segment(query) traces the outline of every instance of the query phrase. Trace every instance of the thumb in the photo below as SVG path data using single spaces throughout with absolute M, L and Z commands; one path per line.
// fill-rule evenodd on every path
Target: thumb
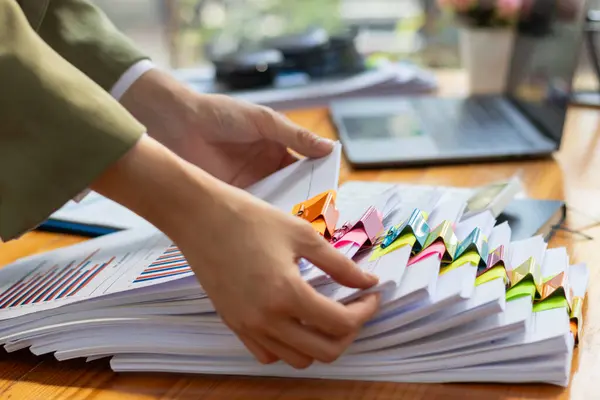
M 261 113 L 261 117 L 268 120 L 260 124 L 260 133 L 264 138 L 281 144 L 289 148 L 303 156 L 311 158 L 318 158 L 323 157 L 331 153 L 334 147 L 334 141 L 324 138 L 294 123 L 285 116 L 267 108 L 268 111 Z
M 308 244 L 305 249 L 301 249 L 303 257 L 330 276 L 334 280 L 340 284 L 347 287 L 365 289 L 369 288 L 377 284 L 379 280 L 377 276 L 361 270 L 356 263 L 339 252 L 320 236 L 317 233 L 313 243 Z

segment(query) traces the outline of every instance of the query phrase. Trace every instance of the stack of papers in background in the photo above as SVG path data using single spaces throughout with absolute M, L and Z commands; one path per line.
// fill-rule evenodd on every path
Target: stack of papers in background
M 367 203 L 385 191 L 393 190 L 408 201 L 414 201 L 431 196 L 442 196 L 447 199 L 454 198 L 461 198 L 468 204 L 465 216 L 488 209 L 495 217 L 499 216 L 514 199 L 521 199 L 525 197 L 521 181 L 517 175 L 509 179 L 474 188 L 465 188 L 362 181 L 349 181 L 339 187 L 337 195 L 339 201 L 345 204 L 354 205 L 360 201 Z M 93 236 L 98 236 L 126 229 L 141 228 L 154 228 L 150 223 L 125 207 L 93 191 L 79 202 L 71 201 L 51 215 L 49 219 L 40 226 L 41 229 L 75 233 Z M 276 175 L 250 189 L 252 193 L 264 199 L 266 194 L 260 192 L 262 186 L 271 182 L 280 175 Z M 539 208 L 538 202 L 529 207 Z
M 473 188 L 438 186 L 416 185 L 399 183 L 368 181 L 348 181 L 340 187 L 338 199 L 345 203 L 354 203 L 361 199 L 372 198 L 388 190 L 394 190 L 402 194 L 403 198 L 413 197 L 418 198 L 425 196 L 429 193 L 440 192 L 444 199 L 462 199 L 468 204 L 463 218 L 487 210 L 497 219 L 496 225 L 505 222 L 510 225 L 513 240 L 525 239 L 540 234 L 546 241 L 550 240 L 556 229 L 560 227 L 566 218 L 566 204 L 560 200 L 538 199 L 528 198 L 524 191 L 519 177 L 516 175 L 509 179 L 495 182 L 479 187 Z
M 176 70 L 172 72 L 175 77 L 200 93 L 221 93 L 247 101 L 281 110 L 287 109 L 326 106 L 334 99 L 365 96 L 379 96 L 428 93 L 437 88 L 437 82 L 433 74 L 414 65 L 401 63 L 396 64 L 386 64 L 380 67 L 347 77 L 339 77 L 313 80 L 299 79 L 295 76 L 283 77 L 278 80 L 273 87 L 244 91 L 231 91 L 215 82 L 213 78 L 214 74 L 210 69 L 188 69 Z
M 83 357 L 89 360 L 108 357 L 114 371 L 161 371 L 209 374 L 250 375 L 407 382 L 541 382 L 564 386 L 568 385 L 574 348 L 581 334 L 583 305 L 589 276 L 586 264 L 573 263 L 564 248 L 550 248 L 541 236 L 514 241 L 508 223 L 496 224 L 494 214 L 488 210 L 466 216 L 468 205 L 463 197 L 444 197 L 442 192 L 432 191 L 422 196 L 405 196 L 392 188 L 369 198 L 338 199 L 339 216 L 332 245 L 363 268 L 379 275 L 380 283 L 373 289 L 382 293 L 379 313 L 363 327 L 358 337 L 343 356 L 331 364 L 315 364 L 304 370 L 296 370 L 284 364 L 260 365 L 219 318 L 179 249 L 165 235 L 155 230 L 141 228 L 122 231 L 62 249 L 22 259 L 0 270 L 0 341 L 8 351 L 28 348 L 37 355 L 52 353 L 60 360 Z M 301 161 L 248 189 L 286 212 L 337 189 L 340 149 L 326 159 Z M 346 304 L 364 293 L 341 286 L 309 263 L 302 264 L 302 276 L 321 293 Z

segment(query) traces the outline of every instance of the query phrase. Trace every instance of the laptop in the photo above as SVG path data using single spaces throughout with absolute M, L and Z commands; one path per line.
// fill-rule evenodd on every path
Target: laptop
M 344 148 L 345 155 L 351 165 L 357 168 L 394 166 L 416 164 L 434 164 L 548 156 L 559 149 L 583 36 L 584 4 L 582 0 L 569 3 L 580 6 L 576 13 L 566 14 L 560 9 L 553 10 L 548 2 L 529 19 L 523 19 L 516 30 L 508 77 L 504 92 L 456 98 L 424 96 L 412 97 L 406 96 L 366 97 L 331 101 L 330 114 Z

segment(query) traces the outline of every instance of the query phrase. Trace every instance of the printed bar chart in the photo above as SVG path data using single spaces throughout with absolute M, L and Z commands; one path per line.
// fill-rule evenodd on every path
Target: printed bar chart
M 47 286 L 42 287 L 38 294 L 33 297 L 32 303 L 38 303 L 56 288 L 63 280 L 68 278 L 72 272 L 71 266 L 75 263 L 72 262 L 66 266 L 61 273 L 58 274 L 55 279 L 49 282 Z
M 23 293 L 27 293 L 31 288 L 35 288 L 38 283 L 44 276 L 40 274 L 35 274 L 29 279 L 19 285 L 17 289 L 13 293 L 13 294 L 9 296 L 0 304 L 0 308 L 5 308 L 9 305 L 16 299 L 23 295 Z
M 191 273 L 192 271 L 183 255 L 176 245 L 172 245 L 164 251 L 162 255 L 157 258 L 154 262 L 144 269 L 134 281 L 133 283 L 138 283 L 168 278 L 174 276 Z
M 62 298 L 74 295 L 76 293 L 86 286 L 89 282 L 103 270 L 111 263 L 115 260 L 113 256 L 109 261 L 101 264 L 96 264 L 92 267 L 88 269 L 84 272 L 83 271 L 79 273 L 77 278 L 60 293 L 57 298 Z
M 80 261 L 74 260 L 62 265 L 57 264 L 44 271 L 35 271 L 16 282 L 5 290 L 0 296 L 0 309 L 3 309 L 67 298 L 75 295 L 85 287 L 114 261 L 115 257 L 103 262 L 91 261 L 98 252 L 99 248 Z

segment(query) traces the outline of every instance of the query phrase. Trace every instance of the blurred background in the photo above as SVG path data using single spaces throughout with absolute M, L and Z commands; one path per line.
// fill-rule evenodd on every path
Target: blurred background
M 356 34 L 356 47 L 365 57 L 384 56 L 393 60 L 408 60 L 425 68 L 452 69 L 461 68 L 459 23 L 453 14 L 440 9 L 437 0 L 124 0 L 93 0 L 96 4 L 104 10 L 115 24 L 130 37 L 161 66 L 167 68 L 190 68 L 210 65 L 209 56 L 217 47 L 221 52 L 250 39 L 254 41 L 284 34 L 299 32 L 311 27 L 321 27 L 332 32 L 342 29 L 350 30 Z M 593 78 L 587 51 L 583 47 L 580 57 L 578 71 L 574 86 L 576 90 L 594 90 L 596 86 Z M 600 0 L 590 0 L 591 7 L 600 9 Z

